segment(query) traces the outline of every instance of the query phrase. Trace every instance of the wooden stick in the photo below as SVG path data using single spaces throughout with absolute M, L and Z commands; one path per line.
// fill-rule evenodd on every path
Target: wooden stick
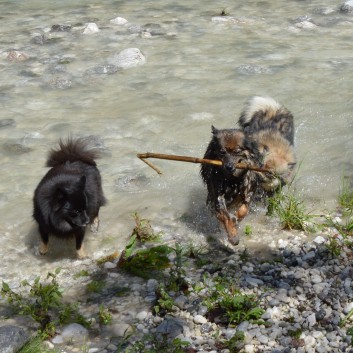
M 137 154 L 138 159 L 139 158 L 153 169 L 160 175 L 163 173 L 151 163 L 144 159 L 151 158 L 162 159 L 194 163 L 211 164 L 211 165 L 222 166 L 222 161 L 218 160 L 205 159 L 201 158 L 184 156 L 176 155 L 165 154 L 153 153 L 148 152 L 146 153 Z M 243 169 L 256 171 L 266 173 L 272 173 L 272 171 L 267 169 L 249 165 L 245 163 L 240 163 L 236 165 L 236 169 Z

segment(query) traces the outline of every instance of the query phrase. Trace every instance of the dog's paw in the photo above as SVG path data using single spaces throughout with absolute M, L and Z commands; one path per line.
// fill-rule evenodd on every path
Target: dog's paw
M 88 258 L 88 256 L 85 251 L 82 245 L 81 248 L 76 251 L 77 258 L 79 259 L 83 259 Z
M 41 243 L 38 250 L 39 250 L 39 254 L 41 255 L 45 255 L 48 251 L 49 249 L 48 244 Z
M 228 235 L 228 239 L 229 243 L 230 243 L 234 246 L 238 245 L 240 241 L 240 239 L 239 235 Z
M 100 222 L 98 217 L 96 217 L 93 221 L 90 226 L 90 229 L 92 233 L 97 233 L 99 229 Z

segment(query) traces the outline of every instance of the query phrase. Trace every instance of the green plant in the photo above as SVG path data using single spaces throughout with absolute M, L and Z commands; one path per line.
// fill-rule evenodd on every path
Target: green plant
M 46 335 L 51 336 L 55 333 L 56 326 L 74 320 L 75 322 L 79 321 L 87 327 L 89 323 L 78 311 L 78 305 L 70 304 L 64 304 L 62 301 L 62 287 L 61 289 L 56 279 L 61 269 L 56 269 L 54 273 L 50 272 L 47 274 L 46 283 L 40 281 L 40 277 L 35 278 L 32 284 L 26 280 L 22 281 L 20 286 L 24 289 L 30 288 L 28 294 L 15 293 L 6 282 L 2 282 L 1 295 L 6 298 L 8 302 L 12 307 L 15 312 L 21 315 L 28 315 L 40 325 L 40 331 Z
M 94 280 L 87 284 L 87 290 L 90 292 L 96 293 L 100 293 L 104 288 L 106 283 L 105 282 L 104 280 Z
M 162 316 L 164 316 L 167 312 L 171 312 L 172 311 L 175 304 L 173 298 L 169 296 L 169 295 L 165 290 L 164 286 L 159 286 L 159 287 L 156 292 L 157 298 L 157 302 L 158 304 L 154 306 L 154 310 L 155 314 Z
M 43 335 L 39 334 L 30 339 L 18 352 L 19 353 L 57 353 L 61 352 L 57 349 L 50 349 L 46 347 L 43 343 L 44 339 Z
M 259 308 L 260 302 L 257 300 L 255 295 L 242 294 L 235 286 L 235 285 L 228 280 L 221 278 L 216 278 L 213 291 L 207 295 L 203 302 L 208 309 L 208 317 L 212 322 L 214 317 L 222 317 L 223 323 L 237 325 L 244 321 L 259 320 L 262 315 L 263 315 L 264 311 L 260 306 Z
M 75 280 L 76 279 L 81 277 L 85 277 L 89 276 L 89 272 L 86 270 L 82 270 L 80 271 L 74 275 Z
M 289 333 L 289 336 L 297 340 L 299 340 L 301 335 L 302 335 L 302 331 L 303 332 L 301 328 L 299 328 L 295 330 L 289 330 L 288 335 Z
M 102 257 L 96 261 L 98 265 L 101 265 L 107 262 L 111 262 L 115 260 L 118 256 L 118 251 L 115 251 L 115 252 L 106 256 Z
M 227 349 L 232 353 L 236 353 L 241 352 L 245 345 L 245 335 L 243 331 L 236 331 L 236 332 L 233 337 L 232 337 L 228 340 L 219 340 L 216 345 L 219 350 Z
M 181 291 L 185 292 L 188 288 L 188 284 L 185 279 L 186 275 L 185 268 L 184 270 L 183 264 L 185 260 L 185 253 L 184 249 L 179 244 L 175 244 L 177 245 L 173 249 L 175 253 L 175 257 L 173 265 L 169 271 L 169 277 L 166 282 L 166 286 L 168 290 L 175 291 Z
M 123 352 L 128 353 L 186 353 L 185 349 L 189 346 L 189 342 L 183 341 L 181 339 L 177 338 L 171 340 L 165 335 L 159 335 L 156 334 L 152 335 L 144 335 L 141 340 L 133 344 Z M 119 353 L 123 351 L 118 351 L 115 353 Z
M 353 210 L 353 188 L 350 181 L 345 177 L 343 177 L 341 183 L 341 187 L 339 193 L 339 204 L 344 208 L 349 210 Z
M 245 225 L 244 232 L 245 235 L 247 236 L 251 236 L 253 232 L 251 226 L 249 225 Z
M 297 196 L 294 193 L 292 189 L 285 190 L 285 192 L 281 189 L 268 199 L 268 205 L 267 214 L 270 216 L 276 216 L 279 218 L 284 229 L 295 230 L 309 231 L 313 231 L 315 227 L 313 220 L 316 216 L 309 214 L 306 209 L 302 200 L 299 200 Z
M 147 279 L 152 277 L 156 277 L 161 276 L 159 272 L 171 266 L 168 256 L 173 250 L 170 246 L 162 245 L 146 249 L 136 250 L 138 251 L 133 252 L 134 244 L 130 242 L 123 252 L 118 262 L 118 266 L 128 272 L 137 276 Z
M 155 233 L 148 219 L 144 219 L 139 216 L 137 212 L 135 212 L 133 216 L 133 217 L 135 221 L 135 226 L 133 230 L 132 235 L 135 235 L 138 240 L 142 242 L 154 241 L 159 239 L 161 237 L 162 233 L 163 232 Z
M 347 334 L 347 335 L 351 336 L 351 341 L 350 343 L 352 347 L 353 345 L 353 327 L 349 327 L 351 328 L 348 328 L 346 332 Z
M 112 316 L 108 309 L 107 309 L 102 305 L 100 305 L 99 308 L 99 322 L 104 325 L 108 325 L 112 320 Z
M 128 287 L 122 286 L 124 287 L 118 287 L 114 288 L 115 296 L 120 297 L 124 296 L 125 295 L 130 292 L 130 288 Z

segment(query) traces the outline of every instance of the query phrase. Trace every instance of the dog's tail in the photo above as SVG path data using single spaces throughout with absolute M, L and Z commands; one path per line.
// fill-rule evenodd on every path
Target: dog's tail
M 48 167 L 53 167 L 64 164 L 67 162 L 71 162 L 80 161 L 96 167 L 95 159 L 100 158 L 100 154 L 98 150 L 93 147 L 90 143 L 87 138 L 80 138 L 74 139 L 70 137 L 65 141 L 59 140 L 59 149 L 52 149 L 49 153 L 46 165 Z
M 293 146 L 294 134 L 294 118 L 290 111 L 282 105 L 270 97 L 254 96 L 246 103 L 243 111 L 239 119 L 238 123 L 245 133 L 252 134 L 256 133 L 262 130 L 278 130 Z

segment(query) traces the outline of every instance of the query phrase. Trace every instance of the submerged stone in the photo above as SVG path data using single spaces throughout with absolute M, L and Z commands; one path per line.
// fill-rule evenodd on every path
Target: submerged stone
M 0 129 L 3 128 L 8 127 L 12 127 L 16 126 L 15 120 L 13 119 L 0 119 Z
M 56 24 L 51 27 L 51 32 L 66 32 L 70 31 L 72 27 L 71 25 L 66 25 Z
M 145 64 L 146 60 L 145 56 L 144 56 L 138 48 L 127 48 L 116 55 L 108 59 L 108 63 L 124 69 L 139 66 Z
M 350 0 L 345 2 L 341 5 L 340 10 L 340 11 L 345 13 L 352 14 L 353 12 L 353 0 Z
M 84 29 L 83 32 L 83 34 L 92 34 L 100 32 L 99 28 L 98 28 L 97 24 L 92 22 L 93 23 L 88 23 Z

